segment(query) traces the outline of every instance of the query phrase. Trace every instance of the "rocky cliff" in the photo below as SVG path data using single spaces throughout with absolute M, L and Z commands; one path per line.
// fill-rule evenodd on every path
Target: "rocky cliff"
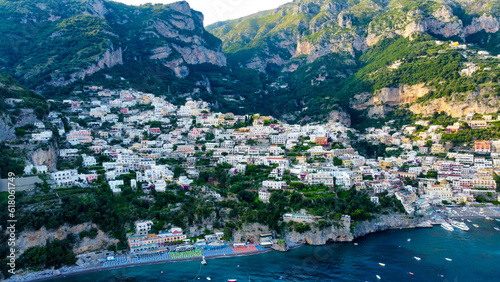
M 15 128 L 29 124 L 33 124 L 38 120 L 32 109 L 22 109 L 18 116 L 14 116 L 10 114 L 4 113 L 0 113 L 0 142 L 9 141 L 15 140 L 16 136 L 15 135 Z
M 41 92 L 51 87 L 62 87 L 87 78 L 102 71 L 118 66 L 122 66 L 119 77 L 129 73 L 138 74 L 143 68 L 159 63 L 165 67 L 154 72 L 167 72 L 178 78 L 184 78 L 192 72 L 193 66 L 206 64 L 222 67 L 226 65 L 226 58 L 222 51 L 222 43 L 203 28 L 203 14 L 191 9 L 188 3 L 184 1 L 166 5 L 156 5 L 128 6 L 117 2 L 101 0 L 92 0 L 78 1 L 64 0 L 55 2 L 49 0 L 35 1 L 22 0 L 14 2 L 0 2 L 0 21 L 0 30 L 6 39 L 0 43 L 0 70 L 14 74 L 24 84 Z M 112 72 L 111 77 L 119 76 Z
M 398 87 L 385 87 L 378 90 L 374 93 L 364 92 L 356 95 L 351 99 L 350 106 L 357 110 L 363 110 L 368 108 L 368 117 L 372 118 L 383 117 L 390 111 L 394 110 L 394 106 L 397 106 L 405 104 L 410 104 L 416 102 L 418 98 L 422 97 L 431 91 L 424 83 L 420 83 L 411 86 L 407 85 L 401 85 Z
M 303 233 L 300 233 L 294 230 L 286 233 L 285 238 L 288 241 L 294 243 L 300 243 L 312 245 L 324 245 L 328 243 L 335 242 L 345 242 L 352 241 L 354 237 L 353 236 L 350 230 L 351 226 L 351 222 L 348 220 L 337 224 L 333 224 L 322 229 L 315 225 L 312 225 L 311 230 Z
M 259 242 L 260 240 L 260 234 L 263 234 L 270 233 L 269 227 L 261 224 L 255 223 L 254 224 L 250 224 L 244 225 L 240 229 L 233 232 L 233 237 L 235 242 L 245 242 L 248 240 L 252 242 Z
M 351 107 L 357 109 L 365 109 L 370 106 L 379 105 L 388 105 L 392 106 L 411 103 L 415 102 L 419 98 L 430 92 L 430 89 L 426 87 L 424 83 L 420 83 L 411 86 L 407 85 L 401 85 L 398 87 L 385 87 L 380 89 L 376 91 L 372 94 L 367 92 L 355 95 L 351 101 Z
M 395 215 L 381 215 L 377 216 L 374 220 L 368 221 L 363 221 L 358 223 L 354 228 L 354 238 L 362 237 L 368 234 L 380 231 L 384 231 L 390 229 L 403 228 L 414 227 L 423 222 L 425 220 L 422 218 L 414 218 L 404 215 L 397 214 Z
M 211 25 L 207 29 L 223 40 L 226 52 L 233 54 L 239 64 L 264 72 L 269 64 L 284 66 L 293 56 L 307 56 L 308 64 L 323 56 L 333 53 L 347 53 L 354 57 L 358 52 L 363 52 L 383 39 L 398 36 L 411 37 L 417 33 L 426 33 L 448 38 L 465 38 L 482 31 L 492 34 L 498 32 L 500 16 L 494 4 L 479 6 L 469 1 L 456 0 L 443 2 L 437 1 L 417 1 L 409 3 L 392 0 L 366 1 L 314 0 L 310 1 L 295 1 L 270 11 L 260 13 L 236 20 L 232 20 Z
M 51 143 L 47 149 L 46 150 L 41 148 L 31 152 L 29 156 L 29 160 L 30 159 L 32 164 L 36 166 L 37 165 L 45 165 L 47 166 L 49 171 L 55 171 L 57 162 L 58 150 L 57 145 Z
M 70 234 L 78 235 L 80 233 L 85 230 L 89 231 L 92 227 L 96 228 L 96 225 L 87 223 L 71 226 L 66 225 L 62 226 L 56 230 L 46 230 L 44 226 L 40 230 L 32 231 L 24 231 L 18 234 L 16 241 L 16 250 L 21 254 L 29 248 L 37 246 L 44 246 L 49 239 L 54 239 L 63 240 Z M 104 249 L 111 245 L 120 242 L 116 239 L 111 238 L 106 234 L 99 230 L 97 236 L 93 239 L 86 237 L 82 240 L 79 240 L 74 247 L 74 253 L 77 254 L 83 253 L 88 251 L 92 251 Z
M 123 64 L 122 53 L 121 46 L 116 51 L 112 45 L 103 54 L 87 67 L 83 69 L 77 71 L 70 74 L 68 79 L 54 74 L 51 76 L 52 80 L 48 84 L 52 86 L 61 87 L 77 81 L 78 80 L 82 80 L 86 77 L 91 75 L 101 70 L 106 68 L 110 68 L 114 66 Z
M 486 87 L 479 90 L 466 93 L 456 93 L 448 97 L 443 97 L 420 103 L 416 103 L 410 106 L 409 110 L 416 114 L 421 114 L 425 116 L 429 116 L 436 112 L 444 112 L 453 117 L 461 117 L 470 114 L 483 114 L 496 113 L 500 105 L 499 97 L 494 94 L 494 89 Z
M 357 222 L 353 224 L 349 221 L 339 225 L 332 225 L 321 230 L 316 226 L 312 225 L 312 230 L 303 233 L 299 233 L 295 231 L 288 232 L 285 236 L 287 241 L 295 243 L 305 243 L 311 245 L 322 245 L 333 242 L 348 242 L 368 234 L 395 228 L 404 228 L 413 227 L 422 222 L 423 220 L 409 217 L 405 215 L 379 215 L 369 221 L 365 221 Z

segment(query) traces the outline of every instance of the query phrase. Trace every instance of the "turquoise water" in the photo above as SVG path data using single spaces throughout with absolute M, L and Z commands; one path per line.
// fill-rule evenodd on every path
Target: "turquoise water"
M 57 279 L 55 281 L 205 281 L 208 276 L 213 281 L 226 281 L 231 278 L 241 281 L 377 281 L 376 274 L 386 281 L 500 281 L 500 232 L 493 230 L 494 226 L 500 227 L 500 222 L 483 220 L 472 220 L 481 228 L 474 228 L 471 223 L 467 223 L 471 229 L 468 233 L 457 229 L 451 233 L 438 226 L 431 228 L 393 230 L 372 234 L 356 240 L 357 246 L 352 243 L 337 243 L 324 246 L 305 246 L 285 253 L 275 252 L 250 256 L 214 259 L 207 259 L 208 265 L 202 266 L 199 261 L 166 263 L 90 273 Z M 422 261 L 415 261 L 414 256 L 420 257 Z M 384 263 L 385 267 L 380 266 L 379 263 Z M 449 257 L 452 261 L 444 260 Z

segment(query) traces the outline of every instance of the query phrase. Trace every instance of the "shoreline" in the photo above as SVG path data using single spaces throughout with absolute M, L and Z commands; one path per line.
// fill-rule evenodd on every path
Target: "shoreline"
M 46 281 L 52 279 L 65 278 L 76 275 L 106 271 L 118 269 L 124 269 L 139 266 L 153 265 L 157 264 L 170 263 L 182 262 L 191 261 L 201 261 L 201 257 L 192 257 L 194 258 L 169 259 L 163 260 L 134 263 L 123 265 L 104 267 L 96 267 L 77 269 L 62 273 L 59 275 L 47 275 L 46 277 L 42 277 L 31 279 L 27 276 L 23 276 L 15 279 L 8 279 L 5 281 Z M 269 248 L 267 249 L 237 254 L 238 253 L 223 255 L 205 256 L 205 260 L 212 259 L 227 258 L 248 256 L 261 254 L 271 252 L 276 250 Z
M 78 269 L 69 269 L 68 271 L 57 274 L 50 274 L 44 275 L 43 272 L 49 271 L 53 272 L 64 268 L 49 270 L 43 270 L 31 275 L 29 274 L 14 278 L 9 278 L 5 281 L 43 281 L 77 275 L 81 274 L 112 270 L 117 269 L 123 269 L 138 266 L 153 265 L 155 264 L 180 262 L 201 260 L 201 257 L 193 257 L 191 258 L 169 259 L 154 261 L 143 262 L 121 265 L 104 267 L 104 266 L 83 267 Z M 276 251 L 278 251 L 271 248 L 266 248 L 266 249 L 243 253 L 237 253 L 222 255 L 205 256 L 206 259 L 228 258 L 245 256 L 256 255 Z M 352 242 L 359 238 L 363 237 L 369 234 L 377 233 L 389 230 L 406 229 L 429 228 L 440 223 L 432 223 L 432 221 L 430 226 L 423 226 L 413 225 L 397 227 L 390 227 L 386 229 L 368 233 L 358 237 L 353 238 Z M 493 218 L 500 218 L 498 215 L 472 215 L 467 216 L 457 215 L 445 215 L 444 218 L 457 218 L 480 219 L 486 219 L 486 216 Z M 295 242 L 291 244 L 288 242 L 291 250 L 300 248 L 305 245 L 309 245 L 307 243 Z M 44 276 L 42 277 L 35 277 L 37 276 Z

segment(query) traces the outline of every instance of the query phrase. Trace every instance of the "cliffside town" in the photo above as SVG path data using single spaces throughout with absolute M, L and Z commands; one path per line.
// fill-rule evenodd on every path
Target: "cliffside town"
M 272 246 L 285 251 L 284 242 L 319 245 L 339 241 L 350 241 L 365 234 L 390 228 L 415 226 L 427 219 L 442 205 L 473 205 L 479 202 L 498 201 L 497 186 L 500 163 L 500 142 L 496 133 L 482 140 L 462 135 L 473 132 L 478 138 L 490 129 L 495 132 L 500 120 L 497 114 L 486 115 L 470 114 L 459 119 L 444 115 L 420 119 L 398 128 L 394 120 L 379 128 L 372 127 L 360 132 L 333 120 L 326 123 L 288 124 L 268 116 L 224 114 L 212 111 L 208 103 L 187 98 L 185 104 L 177 106 L 158 96 L 133 90 L 112 90 L 90 85 L 78 94 L 81 98 L 49 102 L 52 110 L 43 121 L 38 121 L 6 146 L 15 149 L 20 142 L 34 150 L 18 177 L 32 178 L 19 192 L 23 199 L 19 212 L 26 229 L 19 238 L 20 254 L 49 243 L 51 230 L 59 230 L 57 240 L 79 236 L 72 252 L 83 255 L 104 248 L 112 252 L 129 250 L 135 255 L 156 251 L 188 252 L 192 256 L 202 255 L 196 251 L 204 246 L 223 249 L 235 253 L 249 251 L 248 243 Z M 88 196 L 102 202 L 97 208 L 112 208 L 110 219 L 87 214 L 80 219 L 64 216 L 65 209 L 84 209 Z M 120 223 L 102 224 L 126 211 L 132 212 Z M 115 208 L 126 198 L 129 206 L 121 211 Z M 59 226 L 67 224 L 80 224 L 78 229 Z M 45 234 L 42 240 L 33 240 L 34 234 Z M 236 249 L 227 249 L 227 241 L 236 244 Z M 89 262 L 81 257 L 77 264 L 84 266 Z M 99 241 L 97 249 L 87 244 Z M 154 209 L 157 213 L 149 213 L 143 208 Z M 52 211 L 44 211 L 43 206 L 49 206 Z M 36 222 L 32 216 L 40 217 L 41 222 Z M 103 266 L 113 266 L 114 262 L 108 262 Z M 61 218 L 53 216 L 59 210 Z M 132 264 L 134 258 L 123 261 Z M 261 224 L 244 226 L 253 222 Z

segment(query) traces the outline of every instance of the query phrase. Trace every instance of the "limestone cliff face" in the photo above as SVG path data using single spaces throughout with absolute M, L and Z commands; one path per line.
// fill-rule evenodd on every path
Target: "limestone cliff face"
M 350 222 L 345 222 L 337 226 L 333 225 L 320 230 L 317 226 L 312 226 L 311 230 L 303 233 L 299 233 L 295 231 L 291 231 L 285 235 L 285 239 L 290 242 L 296 243 L 300 243 L 312 245 L 324 245 L 328 243 L 335 242 L 348 242 L 354 239 L 353 235 L 350 230 Z
M 0 142 L 9 141 L 9 140 L 13 140 L 17 137 L 14 135 L 15 131 L 9 116 L 8 116 L 3 113 L 2 114 L 0 118 Z
M 394 88 L 385 87 L 379 90 L 372 94 L 367 92 L 362 93 L 354 96 L 354 97 L 351 101 L 351 107 L 360 110 L 365 109 L 370 106 L 374 106 L 387 105 L 392 106 L 411 103 L 415 102 L 419 98 L 427 94 L 431 90 L 426 87 L 424 83 L 421 83 L 410 86 L 408 85 L 401 85 L 400 87 Z
M 427 8 L 409 7 L 396 1 L 361 1 L 310 0 L 306 1 L 294 1 L 271 11 L 265 12 L 239 19 L 215 24 L 207 28 L 222 39 L 225 47 L 229 47 L 231 53 L 239 51 L 234 45 L 241 46 L 247 56 L 241 58 L 238 64 L 264 72 L 269 64 L 276 62 L 268 61 L 269 57 L 276 61 L 279 55 L 280 67 L 285 65 L 294 57 L 307 55 L 307 62 L 311 63 L 321 57 L 332 53 L 356 55 L 365 51 L 385 38 L 391 38 L 398 35 L 411 38 L 418 33 L 426 33 L 447 38 L 457 37 L 464 39 L 468 36 L 478 32 L 495 33 L 499 30 L 499 14 L 486 4 L 482 5 L 467 0 L 429 1 Z M 464 10 L 471 21 L 463 22 L 464 15 L 456 11 Z M 261 21 L 264 25 L 254 25 Z
M 495 17 L 491 15 L 489 15 L 483 14 L 481 17 L 473 19 L 471 24 L 465 28 L 464 33 L 465 36 L 470 35 L 478 32 L 482 30 L 483 30 L 488 33 L 495 33 L 499 31 L 500 27 L 500 17 Z
M 340 110 L 334 110 L 329 113 L 328 121 L 329 120 L 333 120 L 331 121 L 339 122 L 349 127 L 351 126 L 351 118 L 349 114 L 342 109 L 338 109 Z
M 158 60 L 165 66 L 171 69 L 178 78 L 186 78 L 190 73 L 190 65 L 206 64 L 210 64 L 222 67 L 227 65 L 226 57 L 222 51 L 222 45 L 209 46 L 206 32 L 203 27 L 203 14 L 191 10 L 187 2 L 179 2 L 164 7 L 168 11 L 176 11 L 168 17 L 161 17 L 155 18 L 151 26 L 147 31 L 164 40 L 159 47 L 150 50 L 149 60 Z
M 22 109 L 20 115 L 16 117 L 2 113 L 0 115 L 0 142 L 15 140 L 16 136 L 15 135 L 15 127 L 23 126 L 28 124 L 32 124 L 38 121 L 32 109 Z
M 50 87 L 63 87 L 102 71 L 124 64 L 125 74 L 141 73 L 146 66 L 162 64 L 171 69 L 173 74 L 179 78 L 185 78 L 192 70 L 192 66 L 203 64 L 210 64 L 221 67 L 227 64 L 220 40 L 204 30 L 203 15 L 199 12 L 192 10 L 186 1 L 163 5 L 128 6 L 113 1 L 97 0 L 73 1 L 69 0 L 53 1 L 37 1 L 19 0 L 16 5 L 0 4 L 0 12 L 12 16 L 0 18 L 0 25 L 11 27 L 19 33 L 8 38 L 8 46 L 0 44 L 0 68 L 10 73 L 15 73 L 20 82 L 32 89 L 42 92 Z M 119 76 L 111 71 L 110 77 Z M 32 36 L 33 33 L 42 35 Z M 131 70 L 126 67 L 135 68 Z
M 418 218 L 411 218 L 405 215 L 395 214 L 397 215 L 381 215 L 377 216 L 374 220 L 368 221 L 364 221 L 360 222 L 355 226 L 354 231 L 354 238 L 362 237 L 368 234 L 380 231 L 389 230 L 387 229 L 404 228 L 413 227 L 419 224 L 425 220 Z
M 497 112 L 500 105 L 499 98 L 494 94 L 494 90 L 489 88 L 483 88 L 479 90 L 466 93 L 457 93 L 449 97 L 445 97 L 418 104 L 411 105 L 409 109 L 416 114 L 422 114 L 425 116 L 429 116 L 436 112 L 444 111 L 447 114 L 453 117 L 461 117 L 468 114 L 475 114 L 473 113 L 486 114 Z
M 261 224 L 255 223 L 253 224 L 247 224 L 242 226 L 242 228 L 233 232 L 233 237 L 235 242 L 245 242 L 249 240 L 253 242 L 259 242 L 260 238 L 260 234 L 263 234 L 270 233 L 269 227 Z
M 90 65 L 86 68 L 78 71 L 71 74 L 69 79 L 65 79 L 65 77 L 62 77 L 55 74 L 52 75 L 52 80 L 47 84 L 59 87 L 64 86 L 91 75 L 101 70 L 106 68 L 110 68 L 114 66 L 123 64 L 122 51 L 120 46 L 116 51 L 113 46 L 106 50 L 102 56 L 96 60 L 96 62 Z
M 56 168 L 58 152 L 57 146 L 55 144 L 51 144 L 48 148 L 47 150 L 39 149 L 30 153 L 29 157 L 33 165 L 45 165 L 47 166 L 49 171 L 54 171 Z
M 98 227 L 90 223 L 78 224 L 80 225 L 70 226 L 64 225 L 56 230 L 48 230 L 44 227 L 35 231 L 24 231 L 19 234 L 16 240 L 16 249 L 21 254 L 29 248 L 37 246 L 44 246 L 49 239 L 54 239 L 63 240 L 70 234 L 78 235 L 81 231 L 88 230 L 93 227 Z M 88 251 L 93 251 L 106 248 L 110 245 L 118 243 L 119 240 L 111 238 L 100 230 L 99 229 L 98 234 L 95 238 L 91 239 L 87 237 L 77 243 L 74 247 L 73 251 L 76 255 Z
M 500 105 L 500 100 L 495 94 L 495 88 L 484 87 L 476 91 L 472 91 L 467 93 L 456 93 L 449 97 L 444 97 L 427 101 L 426 102 L 416 103 L 417 99 L 429 93 L 430 89 L 422 83 L 411 86 L 403 85 L 398 88 L 383 88 L 377 91 L 373 94 L 366 92 L 356 95 L 351 100 L 350 106 L 355 109 L 360 110 L 368 109 L 367 116 L 370 118 L 376 118 L 383 117 L 388 113 L 394 110 L 395 106 L 406 104 L 411 104 L 409 110 L 416 114 L 421 114 L 425 116 L 429 116 L 436 112 L 442 111 L 451 116 L 458 117 L 473 113 L 487 114 L 497 112 Z
M 295 243 L 303 243 L 311 245 L 324 245 L 333 242 L 350 242 L 356 238 L 364 236 L 371 233 L 396 228 L 406 228 L 415 226 L 425 220 L 418 218 L 411 218 L 405 215 L 396 214 L 394 215 L 379 215 L 369 221 L 365 221 L 357 222 L 353 228 L 351 228 L 351 223 L 346 222 L 340 226 L 333 225 L 322 230 L 320 230 L 316 227 L 312 227 L 312 230 L 304 233 L 300 233 L 293 231 L 286 234 L 285 237 L 287 241 Z

